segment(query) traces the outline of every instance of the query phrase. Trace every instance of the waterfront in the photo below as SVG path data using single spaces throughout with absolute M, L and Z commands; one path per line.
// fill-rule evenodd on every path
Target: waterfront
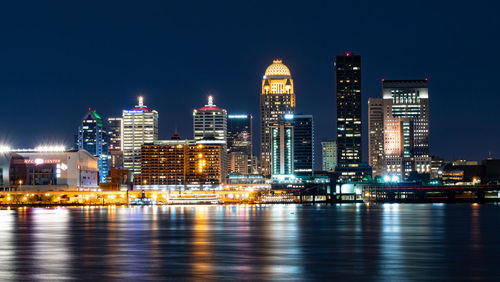
M 159 279 L 262 280 L 280 279 L 311 280 L 323 279 L 384 281 L 389 280 L 496 280 L 500 275 L 500 270 L 497 266 L 500 261 L 500 206 L 492 204 L 390 204 L 290 205 L 157 206 L 147 207 L 84 207 L 47 209 L 37 208 L 0 209 L 0 280 L 54 280 L 58 279 L 151 280 Z

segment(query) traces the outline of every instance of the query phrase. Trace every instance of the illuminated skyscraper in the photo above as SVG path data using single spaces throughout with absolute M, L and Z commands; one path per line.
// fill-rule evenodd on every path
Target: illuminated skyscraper
M 383 132 L 384 126 L 383 103 L 383 99 L 379 98 L 369 98 L 368 105 L 368 129 L 369 133 L 368 138 L 369 148 L 369 164 L 372 168 L 374 177 L 383 175 L 383 168 L 384 146 L 384 136 Z
M 102 118 L 95 112 L 97 111 L 89 109 L 82 119 L 82 123 L 78 130 L 78 137 L 77 144 L 78 149 L 84 149 L 93 155 L 99 156 L 105 152 L 107 152 L 107 141 L 105 137 L 106 135 Z
M 293 114 L 295 110 L 295 97 L 293 81 L 290 71 L 287 66 L 282 63 L 282 60 L 273 60 L 273 63 L 266 70 L 262 80 L 262 91 L 260 97 L 260 136 L 261 140 L 260 149 L 261 156 L 260 165 L 262 174 L 267 175 L 271 174 L 271 153 L 272 144 L 271 125 L 277 122 L 286 114 Z
M 335 140 L 331 141 L 323 141 L 321 142 L 322 148 L 322 170 L 325 171 L 334 171 L 336 166 L 337 166 L 337 145 Z
M 158 112 L 147 107 L 143 103 L 143 98 L 139 97 L 139 101 L 138 105 L 128 110 L 123 110 L 122 114 L 123 122 L 123 130 L 122 135 L 123 141 L 124 168 L 129 170 L 134 175 L 138 175 L 140 172 L 141 146 L 145 143 L 152 143 L 158 139 Z
M 228 168 L 229 172 L 243 174 L 251 173 L 254 171 L 253 167 L 252 128 L 252 115 L 244 114 L 235 115 L 229 114 L 227 121 L 227 141 L 228 163 Z
M 216 106 L 213 102 L 213 97 L 209 96 L 208 100 L 208 104 L 203 107 L 193 110 L 193 122 L 194 140 L 200 140 L 204 139 L 207 140 L 214 140 L 227 141 L 227 111 Z
M 337 139 L 338 163 L 359 163 L 362 159 L 362 127 L 361 120 L 362 116 L 361 101 L 361 56 L 349 53 L 336 57 L 335 66 L 337 118 Z
M 294 145 L 294 174 L 299 175 L 312 175 L 314 171 L 314 124 L 312 115 L 293 115 L 293 123 L 294 131 L 293 129 Z
M 277 176 L 282 177 L 292 176 L 294 173 L 294 129 L 292 120 L 287 118 L 274 123 L 270 125 L 271 137 L 271 174 L 273 178 Z
M 112 118 L 108 118 L 108 124 L 107 129 L 109 137 L 109 152 L 111 160 L 109 165 L 113 168 L 119 168 L 119 169 L 123 168 L 122 134 L 123 128 L 123 118 L 118 118 L 114 117 Z
M 431 159 L 429 155 L 429 111 L 428 88 L 427 78 L 424 80 L 383 80 L 384 134 L 384 168 L 385 174 L 397 176 L 404 180 L 408 178 L 411 172 L 426 173 L 430 173 Z
M 77 146 L 79 150 L 83 149 L 87 151 L 91 154 L 98 157 L 99 178 L 101 183 L 105 183 L 107 178 L 109 167 L 109 161 L 108 146 L 109 140 L 107 132 L 104 127 L 103 120 L 96 112 L 97 111 L 89 109 L 89 111 L 83 116 L 82 123 L 78 130 Z
M 111 117 L 107 119 L 108 123 L 107 129 L 109 133 L 109 149 L 112 150 L 121 150 L 122 148 L 122 142 L 123 118 L 122 118 Z

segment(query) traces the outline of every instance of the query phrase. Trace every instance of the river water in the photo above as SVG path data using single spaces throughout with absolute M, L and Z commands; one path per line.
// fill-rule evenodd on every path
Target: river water
M 97 208 L 84 207 L 47 209 L 39 208 L 24 208 L 0 211 L 0 280 L 103 280 L 112 281 L 125 280 L 134 281 L 157 280 L 316 280 L 391 281 L 500 280 L 500 205 L 446 204 L 383 204 L 377 205 L 343 204 L 339 205 L 277 205 L 169 206 L 123 208 L 119 207 Z

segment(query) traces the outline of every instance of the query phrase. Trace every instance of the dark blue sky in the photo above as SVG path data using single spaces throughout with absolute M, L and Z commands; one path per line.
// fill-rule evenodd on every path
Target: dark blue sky
M 333 61 L 335 56 L 348 50 L 362 55 L 365 137 L 366 141 L 366 102 L 368 97 L 381 95 L 381 79 L 414 79 L 429 78 L 431 117 L 431 153 L 448 158 L 484 159 L 490 151 L 494 157 L 500 157 L 500 91 L 498 85 L 500 77 L 500 1 L 389 1 L 285 1 L 281 2 L 255 1 L 180 1 L 90 2 L 63 1 L 50 3 L 9 1 L 0 5 L 0 94 L 4 107 L 0 125 L 0 141 L 15 147 L 32 147 L 40 143 L 63 141 L 70 146 L 80 120 L 88 107 L 94 108 L 104 117 L 121 115 L 121 110 L 136 105 L 136 96 L 143 93 L 147 105 L 160 112 L 160 138 L 169 138 L 176 127 L 183 137 L 192 137 L 192 109 L 204 104 L 209 93 L 214 95 L 216 104 L 234 113 L 249 112 L 255 114 L 254 129 L 257 138 L 260 84 L 263 73 L 273 58 L 281 58 L 291 70 L 295 83 L 298 112 L 313 114 L 316 122 L 316 147 L 319 152 L 320 140 L 335 138 L 335 111 Z

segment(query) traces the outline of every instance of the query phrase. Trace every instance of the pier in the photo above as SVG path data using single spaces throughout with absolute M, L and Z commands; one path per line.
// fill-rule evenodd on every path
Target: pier
M 427 185 L 406 185 L 364 185 L 362 189 L 362 197 L 364 202 L 379 202 L 402 203 L 449 203 L 470 202 L 477 203 L 500 202 L 500 185 Z

